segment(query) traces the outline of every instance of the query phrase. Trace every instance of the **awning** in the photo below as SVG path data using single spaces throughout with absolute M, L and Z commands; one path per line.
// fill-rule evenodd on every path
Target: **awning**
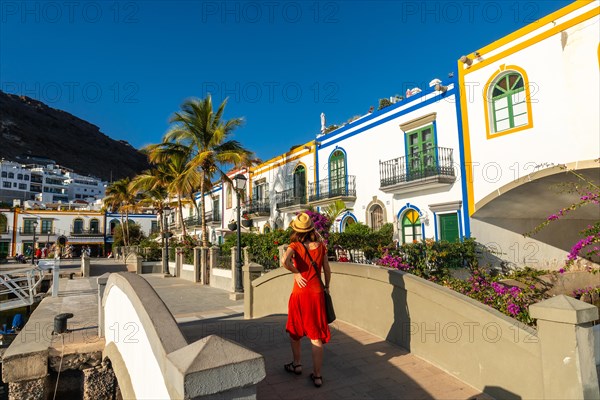
M 102 237 L 96 237 L 98 236 L 92 237 L 79 236 L 75 237 L 69 237 L 67 240 L 67 244 L 104 244 L 104 238 Z

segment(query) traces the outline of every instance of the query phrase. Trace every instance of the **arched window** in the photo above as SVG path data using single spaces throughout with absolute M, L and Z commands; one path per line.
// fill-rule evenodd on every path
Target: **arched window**
M 340 232 L 344 232 L 349 226 L 356 223 L 357 222 L 354 216 L 347 214 L 342 220 L 340 224 Z
M 336 150 L 331 154 L 329 161 L 329 181 L 330 195 L 331 197 L 338 196 L 346 194 L 346 165 L 345 154 L 340 150 Z
M 412 243 L 421 240 L 422 236 L 421 225 L 419 214 L 416 210 L 412 209 L 408 209 L 402 217 L 402 243 Z
M 497 136 L 515 132 L 532 127 L 531 102 L 529 84 L 525 70 L 519 67 L 513 65 L 509 66 L 502 65 L 498 71 L 487 82 L 484 90 L 484 94 L 486 102 L 486 111 L 485 115 L 487 124 L 487 135 L 488 139 Z
M 379 204 L 375 204 L 369 209 L 370 214 L 370 218 L 369 218 L 371 230 L 372 228 L 374 231 L 378 230 L 383 226 L 384 222 L 384 214 L 383 209 Z
M 303 165 L 299 165 L 294 171 L 294 180 L 293 182 L 294 198 L 299 199 L 301 204 L 305 204 L 306 194 L 306 170 Z
M 269 224 L 268 223 L 264 225 L 263 229 L 263 233 L 266 234 L 271 232 L 271 229 Z
M 83 226 L 84 222 L 83 219 L 78 218 L 73 221 L 73 233 L 75 234 L 79 234 L 83 233 Z
M 99 232 L 99 221 L 96 219 L 92 219 L 90 222 L 90 233 L 93 233 L 98 234 Z
M 114 235 L 114 230 L 119 224 L 120 226 L 120 221 L 117 219 L 112 219 L 110 222 L 110 234 L 113 235 Z

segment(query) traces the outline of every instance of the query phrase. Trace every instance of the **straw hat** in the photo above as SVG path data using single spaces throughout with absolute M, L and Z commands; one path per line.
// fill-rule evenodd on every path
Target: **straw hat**
M 290 225 L 294 231 L 302 233 L 308 232 L 314 229 L 314 225 L 312 220 L 309 215 L 305 213 L 301 213 L 292 221 Z

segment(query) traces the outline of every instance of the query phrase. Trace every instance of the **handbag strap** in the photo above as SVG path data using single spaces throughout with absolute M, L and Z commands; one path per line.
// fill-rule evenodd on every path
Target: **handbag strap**
M 310 254 L 309 250 L 304 243 L 302 243 L 303 247 L 304 247 L 312 265 L 318 277 L 322 287 L 323 289 L 325 286 L 321 278 L 321 275 L 314 260 L 313 260 L 311 255 Z

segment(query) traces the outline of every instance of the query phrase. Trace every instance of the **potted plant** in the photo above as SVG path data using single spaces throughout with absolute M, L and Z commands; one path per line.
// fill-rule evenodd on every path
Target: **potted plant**
M 237 225 L 236 221 L 232 219 L 233 220 L 230 220 L 228 224 L 228 228 L 230 231 L 234 231 L 237 230 Z
M 252 226 L 252 221 L 247 213 L 245 213 L 242 215 L 241 222 L 242 226 L 246 228 L 248 228 Z

